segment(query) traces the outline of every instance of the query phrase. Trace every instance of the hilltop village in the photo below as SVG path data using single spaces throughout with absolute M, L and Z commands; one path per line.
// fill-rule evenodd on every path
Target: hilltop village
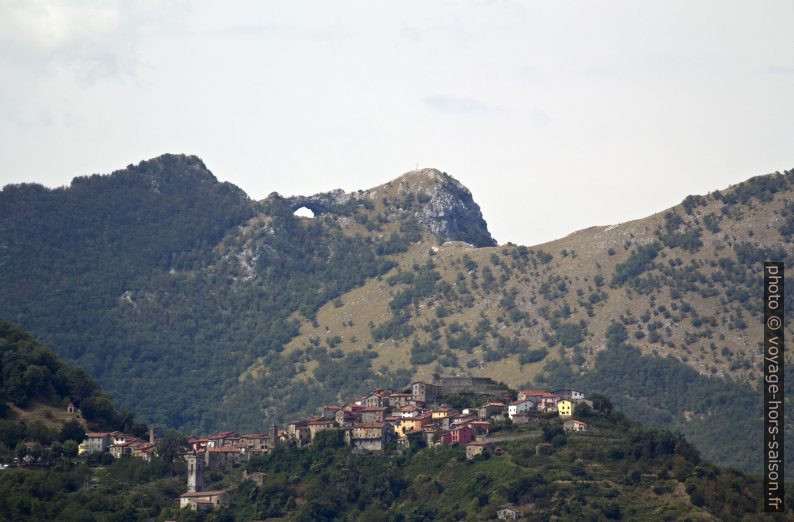
M 377 452 L 392 448 L 398 451 L 418 442 L 428 446 L 465 444 L 467 458 L 471 459 L 484 453 L 499 452 L 497 437 L 488 437 L 494 424 L 509 421 L 515 424 L 527 423 L 533 415 L 558 415 L 564 418 L 572 416 L 576 403 L 592 404 L 581 391 L 570 389 L 552 391 L 538 390 L 521 390 L 514 397 L 501 385 L 488 378 L 468 377 L 439 377 L 434 375 L 432 382 L 415 381 L 408 389 L 400 392 L 386 388 L 379 388 L 346 404 L 322 406 L 317 416 L 289 422 L 283 430 L 272 423 L 268 433 L 246 434 L 223 432 L 207 437 L 192 437 L 188 439 L 188 450 L 184 456 L 187 464 L 187 491 L 180 496 L 180 506 L 198 510 L 207 510 L 229 502 L 229 494 L 223 490 L 204 491 L 204 471 L 239 464 L 258 454 L 267 453 L 280 444 L 310 445 L 323 431 L 332 430 L 339 432 L 346 443 L 359 450 Z M 150 430 L 149 441 L 118 432 L 87 433 L 84 441 L 80 446 L 80 453 L 95 453 L 108 452 L 117 458 L 127 455 L 149 461 L 157 448 L 154 431 Z M 476 407 L 457 409 L 443 403 L 442 398 L 452 394 L 466 394 L 483 397 L 501 396 L 502 400 L 491 400 Z M 589 425 L 578 420 L 568 419 L 563 424 L 565 431 L 586 431 Z

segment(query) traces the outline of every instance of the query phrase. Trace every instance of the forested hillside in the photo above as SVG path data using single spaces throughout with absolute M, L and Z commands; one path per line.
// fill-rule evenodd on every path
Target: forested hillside
M 792 259 L 794 172 L 771 174 L 708 195 L 687 197 L 680 205 L 638 221 L 587 229 L 550 243 L 532 247 L 495 244 L 469 191 L 448 175 L 432 169 L 412 172 L 373 189 L 286 198 L 276 194 L 256 203 L 232 185 L 218 182 L 197 158 L 167 155 L 109 175 L 78 178 L 68 187 L 53 190 L 31 185 L 5 187 L 0 194 L 0 315 L 23 325 L 94 376 L 122 407 L 133 408 L 143 420 L 201 432 L 223 429 L 258 430 L 275 419 L 314 413 L 317 407 L 380 385 L 399 387 L 435 372 L 489 376 L 514 387 L 541 380 L 610 389 L 616 402 L 649 423 L 684 430 L 711 459 L 754 470 L 752 431 L 758 414 L 754 388 L 760 374 L 760 261 Z M 298 218 L 292 213 L 302 205 L 314 210 L 316 218 Z M 686 401 L 680 399 L 688 381 L 701 395 Z M 716 422 L 726 433 L 713 438 L 706 427 Z M 644 370 L 630 379 L 627 361 Z
M 0 459 L 7 461 L 13 457 L 28 454 L 26 444 L 33 444 L 32 450 L 38 457 L 47 452 L 63 452 L 77 455 L 77 444 L 82 441 L 86 430 L 118 429 L 143 434 L 147 427 L 136 423 L 131 413 L 117 413 L 109 396 L 102 393 L 97 385 L 85 371 L 66 364 L 48 348 L 17 327 L 5 321 L 0 320 L 0 445 Z M 67 407 L 71 404 L 75 407 L 75 413 L 67 413 Z

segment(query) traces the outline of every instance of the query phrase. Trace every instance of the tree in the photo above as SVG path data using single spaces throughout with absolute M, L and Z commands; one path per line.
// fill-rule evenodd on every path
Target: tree
M 590 399 L 593 403 L 593 408 L 598 411 L 605 412 L 609 412 L 613 410 L 613 406 L 609 398 L 597 393 L 590 394 Z
M 17 458 L 21 459 L 25 457 L 28 453 L 27 448 L 24 442 L 25 441 L 19 441 L 16 446 L 15 450 L 15 454 Z
M 329 448 L 336 448 L 340 447 L 344 444 L 341 431 L 333 429 L 326 429 L 316 433 L 312 442 L 312 447 L 318 450 Z
M 37 459 L 42 456 L 43 450 L 42 445 L 37 442 L 33 444 L 30 451 L 32 458 Z
M 592 408 L 587 403 L 583 402 L 579 402 L 574 406 L 573 415 L 578 419 L 588 418 L 588 417 L 592 416 Z
M 58 440 L 62 442 L 69 440 L 80 442 L 85 438 L 85 431 L 79 422 L 73 419 L 65 423 L 62 427 L 59 435 Z
M 174 461 L 179 453 L 186 449 L 188 445 L 188 438 L 183 434 L 174 430 L 169 430 L 159 442 L 157 451 L 158 455 L 162 461 L 168 464 L 173 464 Z
M 63 453 L 66 457 L 73 458 L 78 455 L 78 444 L 73 440 L 66 440 L 63 444 Z

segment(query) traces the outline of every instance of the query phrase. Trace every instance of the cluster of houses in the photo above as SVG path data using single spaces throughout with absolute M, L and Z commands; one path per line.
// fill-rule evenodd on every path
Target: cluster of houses
M 209 510 L 228 501 L 228 493 L 222 490 L 204 491 L 203 470 L 230 466 L 246 461 L 253 455 L 266 453 L 281 444 L 292 443 L 300 447 L 311 444 L 321 431 L 336 430 L 346 443 L 361 450 L 382 451 L 389 446 L 406 447 L 416 440 L 423 440 L 427 446 L 465 445 L 467 458 L 471 459 L 484 453 L 498 453 L 499 448 L 487 439 L 493 422 L 509 419 L 515 423 L 527 423 L 532 415 L 555 412 L 562 417 L 571 417 L 576 403 L 590 403 L 582 392 L 570 388 L 552 392 L 541 390 L 521 390 L 515 400 L 505 393 L 503 401 L 489 402 L 478 407 L 458 409 L 439 403 L 444 394 L 465 392 L 484 393 L 497 396 L 504 391 L 497 383 L 485 378 L 434 378 L 433 382 L 413 382 L 408 390 L 402 391 L 380 388 L 347 404 L 322 406 L 315 417 L 292 421 L 282 430 L 272 424 L 267 434 L 240 434 L 225 431 L 208 437 L 193 437 L 188 440 L 189 449 L 185 457 L 188 469 L 187 492 L 180 496 L 180 506 L 200 510 Z M 110 452 L 116 457 L 131 455 L 149 460 L 155 446 L 155 435 L 151 431 L 149 443 L 128 435 L 113 433 L 89 433 L 80 448 L 81 452 Z M 586 431 L 589 425 L 577 420 L 569 419 L 564 422 L 565 431 Z
M 320 408 L 317 416 L 293 421 L 283 431 L 272 425 L 268 434 L 238 434 L 231 432 L 222 432 L 209 437 L 189 439 L 190 451 L 188 455 L 188 491 L 180 497 L 180 506 L 200 510 L 213 508 L 228 501 L 228 493 L 222 490 L 203 491 L 203 470 L 242 462 L 254 454 L 267 452 L 280 444 L 293 443 L 300 447 L 311 444 L 321 431 L 338 430 L 346 443 L 361 450 L 382 451 L 391 443 L 398 448 L 408 446 L 412 438 L 419 437 L 429 446 L 465 445 L 467 458 L 471 459 L 484 453 L 498 453 L 500 448 L 486 438 L 490 431 L 492 422 L 508 419 L 515 423 L 526 423 L 532 415 L 555 412 L 562 417 L 571 417 L 576 403 L 592 404 L 581 391 L 564 389 L 551 392 L 540 390 L 521 390 L 513 402 L 507 394 L 502 402 L 489 402 L 478 407 L 459 410 L 438 402 L 445 393 L 474 391 L 478 393 L 501 391 L 500 387 L 488 378 L 460 378 L 447 382 L 443 378 L 428 382 L 413 382 L 409 390 L 400 392 L 386 388 L 377 388 L 370 393 L 344 405 L 327 405 Z M 565 431 L 586 431 L 589 425 L 577 420 L 569 419 L 564 422 Z
M 577 402 L 588 402 L 583 393 L 572 389 L 551 392 L 540 390 L 520 390 L 516 401 L 490 402 L 476 408 L 466 408 L 461 411 L 436 402 L 445 393 L 445 386 L 434 383 L 416 382 L 411 385 L 410 392 L 398 392 L 380 387 L 370 394 L 344 405 L 332 405 L 322 406 L 319 416 L 288 423 L 285 439 L 293 441 L 300 446 L 310 444 L 319 432 L 325 430 L 341 430 L 346 442 L 354 447 L 374 451 L 382 451 L 390 442 L 406 446 L 410 435 L 422 436 L 427 445 L 469 444 L 479 436 L 488 435 L 493 421 L 508 418 L 516 423 L 527 422 L 534 412 L 556 412 L 563 417 L 570 417 Z M 585 424 L 567 425 L 566 429 L 580 431 L 587 428 Z
M 83 441 L 78 447 L 78 454 L 95 453 L 103 453 L 108 452 L 115 458 L 120 458 L 123 456 L 131 456 L 143 459 L 149 462 L 156 451 L 157 443 L 156 434 L 154 428 L 150 427 L 148 441 L 132 435 L 117 431 L 107 432 L 87 432 Z

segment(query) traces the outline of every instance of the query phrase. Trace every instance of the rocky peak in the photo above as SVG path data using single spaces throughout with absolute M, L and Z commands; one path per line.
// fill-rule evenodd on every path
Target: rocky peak
M 310 196 L 294 196 L 286 199 L 293 211 L 303 207 L 309 208 L 316 215 L 335 212 L 354 199 L 367 199 L 384 204 L 387 218 L 396 221 L 412 215 L 422 228 L 438 237 L 440 241 L 456 240 L 466 242 L 478 247 L 496 245 L 496 241 L 491 236 L 479 207 L 474 201 L 471 192 L 453 177 L 436 169 L 428 168 L 408 172 L 389 182 L 368 190 L 349 193 L 339 190 L 321 193 Z
M 398 198 L 415 197 L 417 202 L 413 213 L 419 224 L 442 240 L 460 240 L 478 247 L 496 245 L 478 206 L 467 188 L 453 177 L 436 169 L 429 168 L 411 171 L 380 187 L 367 192 L 371 194 L 382 191 L 395 193 Z

